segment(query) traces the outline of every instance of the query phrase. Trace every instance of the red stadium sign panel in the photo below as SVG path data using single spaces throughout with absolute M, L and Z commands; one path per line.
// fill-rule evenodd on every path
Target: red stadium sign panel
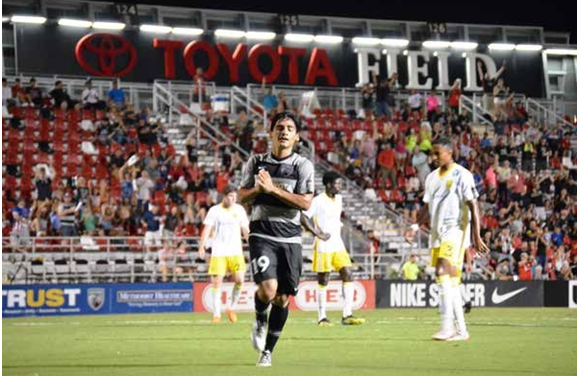
M 297 296 L 290 300 L 290 309 L 306 311 L 313 311 L 317 310 L 317 282 L 313 281 L 300 282 L 299 290 Z M 354 303 L 353 307 L 355 310 L 364 309 L 375 309 L 375 281 L 354 281 Z M 194 285 L 194 308 L 196 312 L 210 312 L 212 309 L 212 304 L 211 283 L 196 283 Z M 240 312 L 254 312 L 254 296 L 257 286 L 252 283 L 246 283 L 241 292 L 239 300 L 234 309 Z M 328 310 L 341 310 L 343 306 L 343 301 L 341 289 L 342 285 L 340 281 L 331 281 L 326 289 L 327 307 Z M 223 311 L 226 309 L 226 303 L 230 301 L 234 283 L 224 283 L 222 287 L 221 297 L 222 303 L 221 307 Z

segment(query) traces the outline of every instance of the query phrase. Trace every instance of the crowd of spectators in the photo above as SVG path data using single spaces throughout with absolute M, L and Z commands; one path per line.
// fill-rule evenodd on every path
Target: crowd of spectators
M 467 110 L 459 111 L 461 80 L 456 80 L 446 96 L 448 100 L 445 107 L 442 97 L 433 91 L 424 99 L 422 95 L 413 90 L 396 106 L 388 106 L 386 112 L 381 99 L 393 96 L 394 82 L 374 77 L 374 87 L 368 83 L 361 88 L 364 119 L 367 125 L 365 133 L 331 132 L 333 147 L 326 157 L 334 166 L 365 189 L 367 197 L 371 199 L 381 198 L 394 208 L 402 212 L 407 222 L 414 222 L 419 210 L 426 176 L 434 169 L 430 156 L 433 142 L 442 137 L 450 137 L 454 144 L 454 161 L 472 171 L 479 191 L 483 233 L 492 253 L 488 259 L 477 259 L 468 275 L 474 278 L 525 279 L 567 279 L 576 277 L 576 243 L 577 229 L 576 180 L 576 156 L 571 147 L 571 139 L 576 136 L 576 129 L 560 124 L 540 124 L 527 114 L 521 103 L 513 104 L 514 95 L 508 90 L 500 76 L 505 71 L 504 64 L 494 77 L 481 75 L 485 88 L 485 100 L 494 126 L 476 132 Z M 386 93 L 378 94 L 382 85 L 389 87 Z
M 145 246 L 161 246 L 161 238 L 176 235 L 191 236 L 199 235 L 206 211 L 216 202 L 217 195 L 230 181 L 235 182 L 235 172 L 241 168 L 242 159 L 231 143 L 197 145 L 198 140 L 192 132 L 186 140 L 186 153 L 179 155 L 169 141 L 163 121 L 151 115 L 148 108 L 137 109 L 128 101 L 125 93 L 115 81 L 103 99 L 89 80 L 79 98 L 70 97 L 61 81 L 56 81 L 53 89 L 47 92 L 38 87 L 35 79 L 31 79 L 28 86 L 23 89 L 19 78 L 10 84 L 3 79 L 3 96 L 3 126 L 5 135 L 14 135 L 3 139 L 5 154 L 10 147 L 22 156 L 18 159 L 4 162 L 3 216 L 3 235 L 18 251 L 27 249 L 35 237 L 80 236 L 88 239 L 98 236 L 144 236 Z M 239 133 L 241 140 L 255 122 L 241 119 L 230 130 Z M 49 124 L 46 139 L 42 138 L 42 124 Z M 200 153 L 205 157 L 206 163 L 199 163 Z M 29 149 L 20 145 L 31 144 Z
M 332 146 L 325 156 L 337 168 L 362 187 L 370 199 L 381 199 L 402 213 L 408 222 L 416 220 L 426 176 L 433 170 L 430 156 L 433 140 L 450 136 L 454 143 L 454 159 L 473 173 L 480 196 L 483 234 L 492 251 L 490 258 L 476 261 L 470 274 L 474 277 L 510 279 L 568 279 L 576 276 L 576 157 L 569 141 L 576 133 L 560 124 L 540 124 L 526 113 L 520 104 L 514 104 L 500 77 L 504 70 L 504 65 L 493 78 L 479 72 L 485 92 L 484 105 L 489 108 L 494 126 L 481 134 L 473 129 L 472 120 L 466 110 L 459 111 L 462 82 L 456 79 L 443 104 L 443 98 L 434 91 L 425 96 L 412 90 L 405 101 L 394 102 L 397 76 L 378 78 L 362 88 L 363 121 L 370 126 L 363 132 L 331 132 Z M 248 153 L 265 152 L 268 146 L 267 131 L 261 122 L 242 111 L 232 118 L 207 112 L 207 120 L 229 137 L 230 141 L 217 145 L 199 140 L 194 132 L 186 138 L 186 153 L 178 155 L 169 143 L 163 123 L 151 116 L 148 109 L 134 109 L 116 83 L 103 99 L 88 81 L 80 98 L 71 98 L 59 81 L 50 93 L 44 93 L 32 79 L 26 89 L 16 80 L 11 88 L 3 80 L 3 93 L 11 92 L 2 102 L 13 115 L 8 127 L 19 132 L 26 131 L 13 108 L 34 107 L 41 118 L 53 120 L 61 113 L 77 113 L 82 142 L 83 159 L 106 167 L 106 172 L 96 179 L 93 173 L 66 174 L 54 162 L 38 164 L 34 170 L 32 195 L 16 194 L 16 190 L 4 189 L 3 232 L 16 247 L 26 246 L 28 236 L 132 236 L 145 235 L 146 245 L 161 245 L 161 234 L 198 235 L 207 209 L 216 202 L 218 192 L 228 184 L 234 184 L 243 159 L 236 145 Z M 269 114 L 290 109 L 282 92 L 274 94 L 264 83 L 262 100 Z M 24 178 L 21 169 L 6 166 L 7 175 Z M 39 149 L 54 154 L 53 147 L 39 143 Z M 213 159 L 212 165 L 200 164 L 200 158 Z M 200 71 L 196 86 L 203 80 Z

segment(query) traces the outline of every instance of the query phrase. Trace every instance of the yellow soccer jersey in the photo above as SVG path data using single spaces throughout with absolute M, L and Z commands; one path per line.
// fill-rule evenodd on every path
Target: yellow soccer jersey
M 440 247 L 441 242 L 450 237 L 456 238 L 458 235 L 462 240 L 462 247 L 466 247 L 470 245 L 470 211 L 466 203 L 478 197 L 478 192 L 475 185 L 473 176 L 467 169 L 455 163 L 443 174 L 440 173 L 440 167 L 429 174 L 425 182 L 425 192 L 423 201 L 429 205 L 430 223 L 431 232 L 430 237 L 431 248 L 436 247 Z

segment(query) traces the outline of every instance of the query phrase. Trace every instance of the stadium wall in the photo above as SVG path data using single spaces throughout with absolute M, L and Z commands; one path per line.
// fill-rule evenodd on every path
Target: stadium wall
M 274 41 L 263 43 L 246 42 L 242 43 L 208 35 L 196 37 L 173 36 L 160 36 L 131 30 L 90 33 L 83 29 L 63 28 L 56 25 L 30 25 L 18 24 L 15 31 L 17 48 L 16 56 L 18 71 L 28 74 L 43 74 L 115 77 L 134 82 L 150 82 L 156 79 L 191 80 L 197 67 L 203 67 L 205 79 L 215 82 L 218 86 L 243 85 L 251 83 L 260 83 L 264 75 L 268 83 L 296 85 L 354 87 L 358 82 L 370 81 L 370 67 L 382 76 L 390 75 L 394 70 L 399 74 L 398 82 L 407 89 L 448 89 L 457 77 L 463 81 L 465 91 L 483 91 L 477 79 L 475 58 L 495 66 L 486 66 L 492 71 L 500 68 L 504 62 L 506 66 L 504 77 L 513 91 L 523 93 L 531 97 L 544 97 L 543 77 L 543 62 L 540 53 L 522 53 L 515 51 L 490 51 L 482 43 L 477 50 L 463 55 L 462 51 L 408 50 L 415 53 L 405 55 L 403 49 L 388 48 L 389 57 L 379 48 L 359 48 L 348 42 L 334 45 L 302 44 Z
M 30 285 L 3 285 L 2 290 L 2 317 L 81 315 L 90 314 L 160 313 L 177 312 L 208 312 L 211 308 L 210 283 L 137 283 L 135 284 L 64 284 Z M 577 281 L 482 281 L 464 283 L 465 292 L 469 294 L 474 307 L 577 307 Z M 438 289 L 435 283 L 428 281 L 413 282 L 382 280 L 363 280 L 354 282 L 354 310 L 361 310 L 379 308 L 433 308 L 438 306 Z M 313 311 L 317 309 L 316 296 L 317 281 L 302 281 L 300 285 L 299 292 L 290 302 L 290 308 L 294 310 Z M 328 310 L 341 310 L 342 304 L 341 281 L 331 281 L 326 291 Z M 236 310 L 243 312 L 250 312 L 254 309 L 253 298 L 256 288 L 256 284 L 248 283 L 243 288 Z M 222 290 L 222 304 L 230 299 L 233 283 L 224 283 Z

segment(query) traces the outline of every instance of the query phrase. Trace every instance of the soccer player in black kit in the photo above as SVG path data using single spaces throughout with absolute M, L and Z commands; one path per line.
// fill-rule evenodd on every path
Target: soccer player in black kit
M 271 354 L 282 331 L 288 316 L 289 295 L 296 295 L 302 268 L 302 254 L 300 216 L 302 210 L 308 210 L 312 202 L 314 190 L 314 168 L 310 161 L 293 152 L 294 146 L 299 139 L 300 123 L 292 113 L 282 112 L 273 117 L 270 127 L 270 136 L 272 140 L 272 150 L 266 154 L 252 155 L 244 167 L 239 197 L 242 203 L 251 203 L 252 209 L 250 221 L 249 246 L 250 252 L 250 269 L 258 288 L 255 297 L 256 320 L 253 325 L 251 336 L 253 347 L 261 353 L 256 366 L 271 367 Z M 271 311 L 268 318 L 268 310 L 271 304 Z

